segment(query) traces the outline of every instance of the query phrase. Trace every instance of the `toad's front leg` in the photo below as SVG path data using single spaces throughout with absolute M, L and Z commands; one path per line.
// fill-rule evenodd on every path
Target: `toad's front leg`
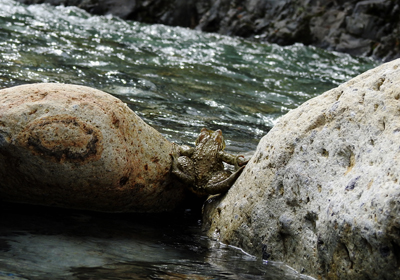
M 227 163 L 235 166 L 235 170 L 237 170 L 241 167 L 246 165 L 247 164 L 249 160 L 245 160 L 244 158 L 245 157 L 241 155 L 237 156 L 230 154 L 224 151 L 219 151 L 218 154 L 220 159 L 225 162 Z
M 195 184 L 195 171 L 193 162 L 189 157 L 185 156 L 177 156 L 177 154 L 173 153 L 174 154 L 170 154 L 172 161 L 171 171 L 179 180 L 187 185 L 192 186 Z

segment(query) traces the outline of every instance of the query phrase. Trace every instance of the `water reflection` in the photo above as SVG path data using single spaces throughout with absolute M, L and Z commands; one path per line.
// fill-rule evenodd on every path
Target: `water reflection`
M 22 205 L 5 204 L 1 205 L 0 245 L 0 279 L 7 279 L 134 279 L 290 279 L 311 279 L 297 273 L 281 263 L 269 263 L 258 260 L 237 248 L 230 247 L 210 240 L 202 234 L 199 219 L 199 213 L 186 212 L 160 215 L 112 214 L 65 210 Z

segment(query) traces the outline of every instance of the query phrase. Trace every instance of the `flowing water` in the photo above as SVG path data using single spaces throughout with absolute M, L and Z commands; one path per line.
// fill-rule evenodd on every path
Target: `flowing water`
M 296 44 L 288 47 L 253 42 L 242 39 L 198 32 L 189 29 L 125 21 L 111 16 L 93 16 L 75 7 L 54 7 L 46 5 L 25 6 L 9 0 L 0 0 L 0 88 L 35 82 L 58 82 L 85 85 L 108 92 L 126 102 L 128 106 L 171 141 L 181 144 L 192 144 L 201 128 L 222 129 L 227 141 L 227 150 L 236 153 L 252 153 L 261 137 L 269 131 L 279 117 L 307 100 L 320 94 L 377 65 L 374 61 Z M 201 233 L 196 214 L 166 219 L 151 217 L 152 223 L 145 217 L 109 216 L 64 212 L 50 217 L 42 210 L 16 211 L 17 206 L 7 206 L 2 213 L 4 219 L 11 222 L 0 225 L 0 279 L 244 279 L 295 279 L 302 277 L 281 264 L 266 263 L 255 259 L 237 249 L 210 241 Z M 26 225 L 15 220 L 28 221 Z M 65 220 L 58 223 L 57 217 Z

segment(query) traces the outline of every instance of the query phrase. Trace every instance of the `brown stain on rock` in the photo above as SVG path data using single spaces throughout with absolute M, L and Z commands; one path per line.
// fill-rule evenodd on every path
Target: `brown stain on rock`
M 82 164 L 100 159 L 103 150 L 102 141 L 102 133 L 96 128 L 91 126 L 87 123 L 82 122 L 78 118 L 66 115 L 56 115 L 37 119 L 28 124 L 24 130 L 19 133 L 16 141 L 19 145 L 28 149 L 35 155 L 40 156 L 57 163 L 69 162 L 80 163 Z
M 161 160 L 156 156 L 155 156 L 151 158 L 151 160 L 153 163 L 157 163 Z
M 178 184 L 171 179 L 169 171 L 171 162 L 170 153 L 176 150 L 176 146 L 143 121 L 127 106 L 116 98 L 101 91 L 82 86 L 59 84 L 34 84 L 0 90 L 0 197 L 5 201 L 10 201 L 109 212 L 162 212 L 174 209 L 183 203 L 190 194 L 183 185 Z

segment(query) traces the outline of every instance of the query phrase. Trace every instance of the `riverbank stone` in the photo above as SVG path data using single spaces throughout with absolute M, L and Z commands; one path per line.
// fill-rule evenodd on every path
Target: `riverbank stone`
M 159 212 L 173 210 L 190 197 L 184 186 L 172 181 L 170 174 L 171 160 L 170 153 L 176 152 L 176 145 L 168 141 L 158 132 L 142 120 L 120 100 L 104 92 L 84 86 L 45 83 L 24 85 L 0 90 L 0 199 L 6 201 L 110 212 Z
M 400 273 L 400 118 L 400 60 L 396 60 L 371 70 L 307 102 L 283 116 L 269 133 L 262 138 L 254 155 L 240 177 L 226 195 L 210 198 L 204 208 L 204 224 L 209 236 L 224 243 L 239 247 L 266 260 L 282 261 L 301 272 L 319 279 L 400 279 Z

